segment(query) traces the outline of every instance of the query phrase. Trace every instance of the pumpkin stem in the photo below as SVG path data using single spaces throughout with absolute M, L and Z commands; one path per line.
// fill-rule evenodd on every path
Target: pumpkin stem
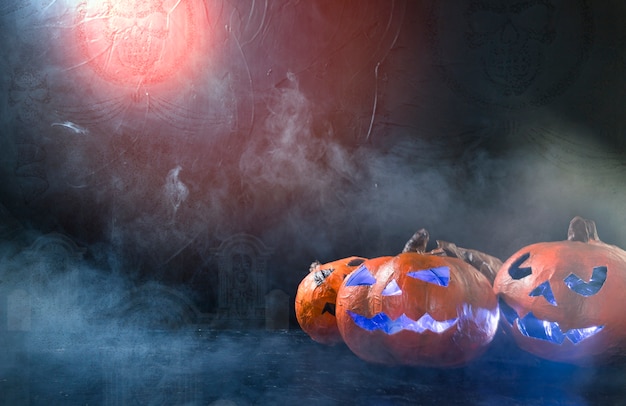
M 318 270 L 321 264 L 318 260 L 314 260 L 316 261 L 312 262 L 309 268 L 309 272 L 314 272 Z
M 589 240 L 600 241 L 597 233 L 596 225 L 594 221 L 585 219 L 579 216 L 575 216 L 570 222 L 568 230 L 568 235 L 567 239 L 570 241 L 588 242 Z
M 414 233 L 414 234 L 407 242 L 404 247 L 402 251 L 403 253 L 410 252 L 415 252 L 422 253 L 426 252 L 426 248 L 429 241 L 429 232 L 423 228 Z
M 453 243 L 444 241 L 437 240 L 437 247 L 428 254 L 453 257 L 460 259 L 474 267 L 484 275 L 493 286 L 496 274 L 502 265 L 502 261 L 497 258 L 479 251 L 460 247 Z

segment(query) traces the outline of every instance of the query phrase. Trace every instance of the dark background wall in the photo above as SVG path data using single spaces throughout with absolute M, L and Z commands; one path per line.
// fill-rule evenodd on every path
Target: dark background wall
M 254 236 L 269 248 L 266 290 L 280 289 L 292 296 L 313 259 L 325 262 L 350 255 L 375 256 L 396 253 L 417 228 L 426 227 L 433 237 L 504 258 L 531 242 L 565 239 L 568 221 L 577 214 L 596 221 L 602 240 L 626 248 L 625 173 L 626 32 L 622 22 L 626 14 L 622 1 L 560 0 L 356 1 L 150 1 L 120 2 L 23 0 L 0 6 L 0 87 L 0 201 L 2 205 L 4 261 L 0 276 L 5 291 L 28 281 L 30 292 L 83 292 L 74 302 L 92 310 L 129 287 L 152 282 L 182 292 L 205 312 L 213 312 L 218 302 L 218 264 L 213 250 L 239 232 Z M 70 238 L 84 259 L 77 278 L 70 278 L 46 255 L 26 261 L 21 252 L 40 236 L 55 232 Z

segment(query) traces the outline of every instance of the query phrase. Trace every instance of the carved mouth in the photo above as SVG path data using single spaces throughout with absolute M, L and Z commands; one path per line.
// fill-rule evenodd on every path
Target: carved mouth
M 335 316 L 336 307 L 336 303 L 326 302 L 323 308 L 322 313 L 322 314 L 327 313 L 328 313 L 333 316 Z
M 519 317 L 516 311 L 500 298 L 500 308 L 504 317 L 511 326 L 515 326 L 523 336 L 546 341 L 560 345 L 567 339 L 575 345 L 588 338 L 593 336 L 602 330 L 605 326 L 593 326 L 584 328 L 572 329 L 563 331 L 557 322 L 550 321 L 539 319 L 530 312 L 522 318 Z
M 443 321 L 436 321 L 427 312 L 416 321 L 403 314 L 396 319 L 392 319 L 383 312 L 377 314 L 370 318 L 358 314 L 348 310 L 347 312 L 352 318 L 357 326 L 369 331 L 374 331 L 379 330 L 390 335 L 398 333 L 405 330 L 412 331 L 418 333 L 422 333 L 426 330 L 437 333 L 441 333 L 447 330 L 457 323 L 459 317 Z

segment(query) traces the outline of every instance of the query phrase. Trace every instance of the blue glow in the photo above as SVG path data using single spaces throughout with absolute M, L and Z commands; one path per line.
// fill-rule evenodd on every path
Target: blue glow
M 551 305 L 556 306 L 557 302 L 554 295 L 548 280 L 532 290 L 528 295 L 534 297 L 539 296 L 543 296 Z
M 397 283 L 395 279 L 388 284 L 382 292 L 383 297 L 384 296 L 394 296 L 401 295 L 402 291 Z
M 350 274 L 346 282 L 345 286 L 365 286 L 372 285 L 377 281 L 365 265 L 361 265 L 361 266 Z
M 414 331 L 412 332 L 422 333 L 427 330 L 432 332 L 441 333 L 447 330 L 457 322 L 458 318 L 442 321 L 436 321 L 427 313 L 417 320 L 413 320 L 404 314 L 394 320 L 382 312 L 370 318 L 365 317 L 348 310 L 347 312 L 354 321 L 356 325 L 366 330 L 371 331 L 379 330 L 387 334 L 392 335 L 404 330 Z
M 527 253 L 522 255 L 522 256 L 512 263 L 509 269 L 509 274 L 513 279 L 518 280 L 528 276 L 532 273 L 531 267 L 520 268 L 520 265 L 524 262 L 530 257 L 530 253 Z
M 450 278 L 450 268 L 446 266 L 442 266 L 424 270 L 414 271 L 408 272 L 407 275 L 413 278 L 417 279 L 433 284 L 446 287 L 448 286 Z
M 517 312 L 511 307 L 501 298 L 499 298 L 499 307 L 504 317 L 508 322 L 511 325 L 513 325 L 518 316 Z
M 585 328 L 573 329 L 563 332 L 557 322 L 552 322 L 536 318 L 531 312 L 523 318 L 517 320 L 517 326 L 520 332 L 525 336 L 542 340 L 561 345 L 567 337 L 572 343 L 576 344 L 596 334 L 604 328 L 604 326 L 594 326 Z
M 569 289 L 577 293 L 586 297 L 594 295 L 602 288 L 606 280 L 608 270 L 606 266 L 598 266 L 593 268 L 592 275 L 589 282 L 586 282 L 576 275 L 572 273 L 564 280 Z
M 575 329 L 573 330 L 569 330 L 566 334 L 567 338 L 575 344 L 597 333 L 602 330 L 604 326 L 594 326 L 592 327 Z
M 533 313 L 528 313 L 525 317 L 520 319 L 516 311 L 511 307 L 501 298 L 499 298 L 499 306 L 501 313 L 510 325 L 516 325 L 521 334 L 527 337 L 538 339 L 561 345 L 567 339 L 576 344 L 596 334 L 602 330 L 605 326 L 593 326 L 585 328 L 573 329 L 563 332 L 557 322 L 552 322 L 536 318 Z

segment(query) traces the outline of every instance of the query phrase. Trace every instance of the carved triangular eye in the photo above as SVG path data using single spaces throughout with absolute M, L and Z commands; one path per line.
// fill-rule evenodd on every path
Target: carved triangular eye
M 520 268 L 520 265 L 524 262 L 530 257 L 530 253 L 526 253 L 519 258 L 513 262 L 509 268 L 509 274 L 513 279 L 518 280 L 528 276 L 532 273 L 531 267 L 526 267 Z
M 336 314 L 336 304 L 334 303 L 326 302 L 323 308 L 322 313 L 322 314 L 327 313 L 331 314 L 333 316 L 337 315 Z
M 566 285 L 571 290 L 581 295 L 586 297 L 594 295 L 603 287 L 607 277 L 607 272 L 608 270 L 606 266 L 598 266 L 593 268 L 592 275 L 588 283 L 586 282 L 578 276 L 573 273 L 566 277 L 564 281 Z
M 446 287 L 448 286 L 450 279 L 450 268 L 446 266 L 441 266 L 428 269 L 408 272 L 407 275 L 413 278 L 417 279 L 433 284 Z
M 345 284 L 345 286 L 365 286 L 372 285 L 377 281 L 365 265 L 361 265 L 361 266 L 354 271 L 354 272 L 349 275 L 348 279 Z
M 395 279 L 388 284 L 382 292 L 383 297 L 384 296 L 394 296 L 401 295 L 402 291 L 397 283 Z
M 363 263 L 366 260 L 363 258 L 355 258 L 348 262 L 347 266 L 354 267 L 359 265 Z
M 546 281 L 531 291 L 528 295 L 534 297 L 538 296 L 542 296 L 552 305 L 556 307 L 557 303 L 550 285 L 548 281 Z

